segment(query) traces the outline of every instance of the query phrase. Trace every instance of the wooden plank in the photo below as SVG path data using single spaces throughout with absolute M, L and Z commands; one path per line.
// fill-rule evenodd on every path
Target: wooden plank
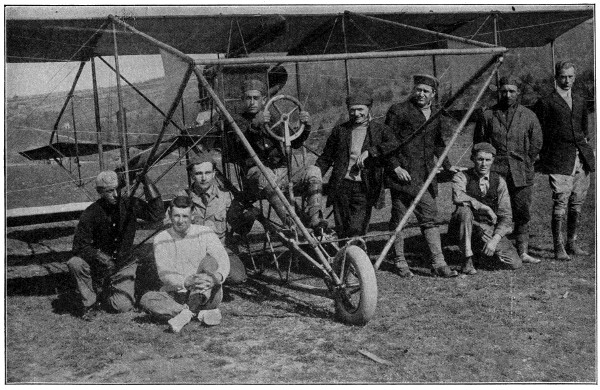
M 81 214 L 92 202 L 79 202 L 59 205 L 55 205 L 36 207 L 31 207 L 10 209 L 6 210 L 6 221 L 7 227 L 21 226 L 28 225 L 74 220 L 78 219 Z

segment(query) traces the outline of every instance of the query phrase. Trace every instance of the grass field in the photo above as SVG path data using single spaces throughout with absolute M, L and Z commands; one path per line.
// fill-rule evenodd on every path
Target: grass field
M 376 317 L 365 327 L 348 326 L 334 320 L 333 300 L 290 290 L 278 284 L 251 278 L 245 285 L 227 288 L 222 310 L 225 317 L 221 326 L 210 328 L 192 322 L 180 335 L 168 333 L 166 324 L 156 323 L 140 311 L 117 315 L 102 313 L 94 322 L 86 323 L 71 315 L 69 293 L 72 287 L 64 271 L 76 221 L 8 229 L 6 239 L 6 381 L 10 383 L 34 382 L 105 383 L 316 383 L 597 382 L 596 340 L 595 177 L 584 210 L 580 240 L 594 255 L 574 258 L 570 263 L 553 261 L 550 229 L 551 197 L 546 175 L 538 175 L 535 182 L 531 252 L 544 260 L 540 265 L 527 265 L 516 271 L 498 270 L 483 266 L 477 275 L 446 280 L 430 277 L 421 254 L 426 247 L 416 227 L 408 228 L 406 242 L 409 262 L 418 276 L 408 281 L 389 272 L 386 263 L 377 273 L 379 296 Z M 442 220 L 447 222 L 452 210 L 449 184 L 442 184 L 438 201 Z M 389 206 L 374 213 L 372 231 L 384 230 L 389 214 Z M 45 171 L 30 170 L 18 175 L 23 181 L 46 176 Z M 369 241 L 369 253 L 375 258 L 385 242 L 381 240 Z M 360 354 L 358 350 L 366 350 L 392 363 L 381 364 Z M 138 242 L 152 230 L 149 226 L 138 233 Z M 150 257 L 150 245 L 143 245 L 141 255 Z M 458 267 L 458 258 L 447 256 L 451 266 Z M 170 184 L 162 191 L 167 194 L 176 185 Z M 259 237 L 259 229 L 255 228 L 252 237 Z

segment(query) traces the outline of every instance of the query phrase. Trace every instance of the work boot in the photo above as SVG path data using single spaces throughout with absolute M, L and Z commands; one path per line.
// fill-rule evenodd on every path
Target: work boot
M 517 252 L 523 263 L 527 263 L 536 264 L 541 262 L 541 260 L 533 257 L 528 254 L 528 242 L 524 240 L 518 239 L 517 240 Z
M 461 273 L 468 275 L 473 275 L 477 274 L 477 272 L 473 264 L 472 257 L 470 256 L 465 258 L 465 261 L 461 269 Z
M 309 182 L 307 192 L 306 211 L 306 215 L 308 215 L 310 219 L 309 223 L 309 227 L 315 230 L 322 231 L 328 227 L 328 222 L 323 218 L 322 205 L 322 183 L 318 182 Z
M 577 233 L 579 222 L 579 212 L 575 211 L 569 211 L 568 215 L 567 224 L 567 247 L 566 249 L 569 254 L 581 256 L 585 256 L 589 255 L 589 252 L 585 251 L 578 245 L 577 240 Z
M 440 234 L 437 227 L 423 228 L 422 232 L 429 248 L 432 264 L 432 275 L 449 278 L 458 276 L 458 273 L 450 268 L 445 261 L 442 250 Z
M 412 273 L 406 260 L 404 257 L 396 257 L 394 260 L 394 265 L 395 273 L 399 276 L 403 278 L 410 278 L 414 277 L 414 274 Z
M 568 255 L 565 250 L 562 231 L 564 222 L 564 215 L 553 214 L 551 227 L 553 238 L 554 252 L 555 260 L 564 261 L 570 261 L 571 259 Z
M 208 326 L 212 326 L 219 325 L 222 319 L 222 315 L 219 308 L 208 310 L 200 310 L 197 317 L 199 321 Z
M 185 325 L 186 325 L 190 322 L 194 315 L 189 309 L 190 308 L 185 307 L 179 314 L 168 321 L 170 328 L 173 333 L 179 333 Z

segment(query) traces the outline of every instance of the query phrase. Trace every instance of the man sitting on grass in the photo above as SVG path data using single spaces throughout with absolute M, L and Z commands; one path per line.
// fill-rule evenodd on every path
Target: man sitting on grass
M 483 142 L 473 146 L 471 158 L 475 166 L 464 172 L 459 172 L 454 175 L 452 182 L 452 190 L 453 202 L 457 207 L 452 215 L 448 230 L 450 234 L 458 235 L 460 249 L 465 257 L 462 272 L 468 275 L 473 275 L 477 272 L 473 265 L 474 250 L 488 260 L 492 257 L 513 269 L 521 268 L 522 262 L 516 250 L 505 236 L 512 231 L 512 214 L 506 181 L 498 173 L 490 171 L 497 151 L 491 144 Z
M 158 234 L 154 240 L 154 254 L 158 275 L 163 285 L 159 291 L 149 291 L 141 297 L 140 304 L 150 314 L 162 319 L 168 319 L 171 330 L 177 334 L 194 316 L 206 325 L 218 325 L 221 320 L 221 313 L 218 307 L 222 299 L 222 284 L 228 276 L 230 269 L 229 259 L 226 251 L 218 237 L 210 227 L 191 224 L 193 203 L 189 197 L 179 196 L 173 199 L 169 212 L 172 227 Z

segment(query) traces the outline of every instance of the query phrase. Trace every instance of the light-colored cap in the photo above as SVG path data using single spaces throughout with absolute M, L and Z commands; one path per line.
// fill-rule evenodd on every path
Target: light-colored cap
M 118 177 L 116 172 L 114 171 L 101 171 L 96 178 L 96 187 L 98 188 L 113 187 L 118 187 Z

